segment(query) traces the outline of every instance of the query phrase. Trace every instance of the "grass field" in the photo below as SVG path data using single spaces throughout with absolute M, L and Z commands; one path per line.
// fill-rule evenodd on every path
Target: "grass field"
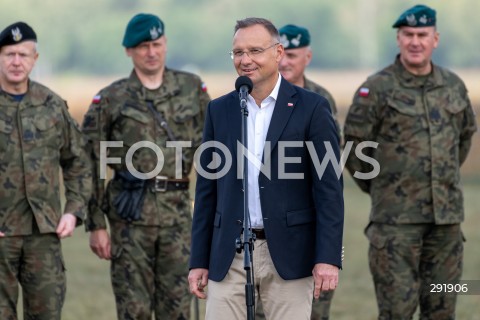
M 345 254 L 344 269 L 340 275 L 340 282 L 332 305 L 331 320 L 347 320 L 354 319 L 367 320 L 376 318 L 377 313 L 372 281 L 368 268 L 367 257 L 367 241 L 362 232 L 367 223 L 370 203 L 369 198 L 354 185 L 350 177 L 345 176 L 345 225 L 344 236 Z M 67 297 L 63 314 L 63 320 L 115 320 L 115 309 L 109 274 L 109 262 L 98 260 L 88 247 L 88 235 L 81 229 L 77 229 L 74 237 L 63 241 L 63 247 L 67 268 L 68 284 Z M 462 169 L 464 180 L 466 219 L 463 228 L 467 241 L 465 245 L 465 255 L 464 280 L 480 280 L 480 196 L 480 139 L 477 134 L 470 156 Z M 75 118 L 80 122 L 92 98 L 99 89 L 109 84 L 115 78 L 95 79 L 65 79 L 43 81 L 69 102 L 70 109 Z M 354 91 L 371 71 L 349 73 L 312 72 L 310 76 L 331 91 L 339 107 L 339 117 L 342 124 Z M 458 297 L 457 320 L 480 320 L 480 296 L 464 295 Z M 201 75 L 207 84 L 212 97 L 217 97 L 231 90 L 236 77 L 233 73 L 226 75 Z M 473 88 L 480 88 L 479 72 L 462 71 L 458 73 L 464 78 L 471 93 L 471 97 L 478 107 L 480 100 L 480 92 L 472 92 Z
M 367 262 L 367 240 L 363 234 L 363 229 L 367 223 L 369 208 L 369 199 L 353 183 L 350 177 L 346 177 L 345 196 L 345 224 L 344 235 L 345 255 L 344 268 L 340 275 L 340 283 L 335 295 L 332 306 L 331 315 L 332 320 L 347 320 L 354 319 L 365 320 L 376 319 L 377 314 L 373 286 Z M 64 241 L 63 246 L 67 268 L 68 286 L 66 302 L 63 313 L 63 320 L 115 320 L 115 309 L 109 274 L 109 263 L 98 259 L 90 250 L 88 246 L 88 236 L 79 228 L 74 237 Z M 479 226 L 480 225 L 480 181 L 469 181 L 465 186 L 466 221 L 463 225 L 463 230 L 467 240 L 465 244 L 465 263 L 463 280 L 480 280 L 480 256 L 479 252 L 480 238 Z M 480 320 L 480 296 L 464 295 L 458 297 L 457 312 L 457 320 Z

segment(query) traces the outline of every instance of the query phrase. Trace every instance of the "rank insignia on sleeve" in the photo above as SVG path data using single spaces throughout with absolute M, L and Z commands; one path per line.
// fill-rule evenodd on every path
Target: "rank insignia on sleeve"
M 101 95 L 95 95 L 92 100 L 93 105 L 94 104 L 96 104 L 100 103 L 101 99 Z
M 83 129 L 86 131 L 94 131 L 98 129 L 98 116 L 95 114 L 87 114 L 84 119 L 83 124 Z
M 201 90 L 204 92 L 207 92 L 207 88 L 206 84 L 202 82 L 201 86 Z
M 360 97 L 368 97 L 369 95 L 369 88 L 367 88 L 363 87 L 359 89 L 359 93 L 358 93 Z

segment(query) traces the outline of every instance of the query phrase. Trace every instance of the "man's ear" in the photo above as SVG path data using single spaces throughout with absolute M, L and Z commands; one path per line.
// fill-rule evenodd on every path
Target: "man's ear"
M 304 65 L 308 66 L 311 61 L 313 53 L 312 52 L 311 48 L 309 47 L 306 54 L 306 64 Z
M 280 42 L 277 46 L 276 44 L 276 51 L 277 55 L 276 57 L 276 61 L 279 63 L 283 57 L 285 53 L 285 51 L 283 46 Z
M 434 38 L 434 43 L 433 47 L 436 49 L 438 47 L 440 34 L 438 33 L 440 32 L 435 31 Z

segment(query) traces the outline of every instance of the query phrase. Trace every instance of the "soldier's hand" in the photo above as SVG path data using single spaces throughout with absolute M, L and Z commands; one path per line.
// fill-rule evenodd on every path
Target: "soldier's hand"
M 97 230 L 91 231 L 90 235 L 90 239 L 89 241 L 91 250 L 96 254 L 99 258 L 109 260 L 111 257 L 111 246 L 110 237 L 106 229 L 99 229 Z
M 194 269 L 191 269 L 189 273 L 188 277 L 190 292 L 196 296 L 201 299 L 205 299 L 206 297 L 206 292 L 205 294 L 204 289 L 207 285 L 208 281 L 208 269 L 198 268 Z
M 337 287 L 338 283 L 338 276 L 339 270 L 337 266 L 321 263 L 319 263 L 314 266 L 312 273 L 314 278 L 314 298 L 318 299 L 321 291 L 326 291 L 333 290 Z
M 58 225 L 56 229 L 57 236 L 61 239 L 68 237 L 72 235 L 75 228 L 77 219 L 76 216 L 70 213 L 67 213 L 63 214 Z
M 4 233 L 0 232 L 0 237 L 4 237 L 6 235 Z

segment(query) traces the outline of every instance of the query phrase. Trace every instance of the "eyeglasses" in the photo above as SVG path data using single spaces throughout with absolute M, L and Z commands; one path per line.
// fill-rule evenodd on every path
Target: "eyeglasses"
M 278 42 L 266 48 L 255 48 L 249 49 L 246 51 L 238 50 L 234 50 L 229 52 L 231 59 L 239 59 L 245 54 L 251 58 L 258 56 L 267 50 L 279 44 Z

